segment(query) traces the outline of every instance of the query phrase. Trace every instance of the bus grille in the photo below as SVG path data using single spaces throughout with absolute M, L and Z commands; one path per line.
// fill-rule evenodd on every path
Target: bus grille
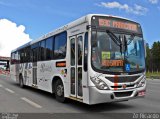
M 110 81 L 114 83 L 114 82 L 117 82 L 117 83 L 133 82 L 138 79 L 140 76 L 118 77 L 117 81 L 115 81 L 115 78 L 114 77 L 104 77 Z M 118 81 L 118 82 L 117 81 Z
M 111 88 L 115 88 L 119 89 L 123 88 L 122 85 L 117 85 L 119 86 L 111 86 Z M 126 85 L 126 88 L 132 88 L 136 85 L 134 84 L 130 85 Z
M 114 92 L 115 96 L 118 97 L 126 97 L 131 96 L 133 91 L 129 91 L 127 92 Z

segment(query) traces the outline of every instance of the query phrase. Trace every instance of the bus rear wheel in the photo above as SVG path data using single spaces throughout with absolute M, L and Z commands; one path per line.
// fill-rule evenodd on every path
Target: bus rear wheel
M 55 94 L 56 100 L 58 100 L 60 102 L 65 102 L 64 92 L 64 88 L 63 84 L 61 80 L 57 80 L 55 84 Z

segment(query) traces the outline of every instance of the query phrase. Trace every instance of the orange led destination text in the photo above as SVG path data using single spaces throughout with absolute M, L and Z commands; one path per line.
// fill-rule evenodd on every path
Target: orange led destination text
M 138 29 L 137 24 L 128 23 L 120 21 L 115 21 L 104 19 L 99 19 L 99 26 L 111 27 L 123 29 L 135 31 L 139 31 L 136 29 Z
M 56 67 L 66 67 L 66 63 L 65 62 L 63 63 L 56 63 Z
M 112 21 L 105 19 L 99 19 L 99 26 L 106 26 L 110 27 L 111 26 L 110 23 Z
M 113 27 L 124 29 L 132 30 L 133 31 L 137 31 L 137 25 L 136 24 L 126 23 L 117 21 L 113 21 Z
M 115 66 L 123 66 L 124 64 L 123 60 L 103 60 L 102 62 L 102 66 L 114 67 Z

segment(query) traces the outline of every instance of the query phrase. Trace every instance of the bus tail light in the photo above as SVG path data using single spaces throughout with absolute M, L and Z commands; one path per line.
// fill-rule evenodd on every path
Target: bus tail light
M 103 81 L 97 77 L 92 77 L 91 80 L 95 85 L 98 89 L 103 90 L 109 90 L 109 88 L 107 84 Z

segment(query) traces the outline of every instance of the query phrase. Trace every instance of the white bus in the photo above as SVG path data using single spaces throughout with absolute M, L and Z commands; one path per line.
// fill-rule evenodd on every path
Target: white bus
M 82 102 L 90 105 L 93 104 L 127 100 L 145 96 L 146 87 L 145 64 L 145 45 L 140 24 L 124 18 L 113 16 L 97 14 L 89 14 L 51 32 L 36 40 L 34 40 L 12 51 L 11 56 L 11 62 L 10 71 L 11 79 L 13 79 L 19 83 L 20 87 L 28 86 L 43 90 L 55 94 L 56 99 L 61 102 L 64 102 L 66 98 L 68 98 Z

